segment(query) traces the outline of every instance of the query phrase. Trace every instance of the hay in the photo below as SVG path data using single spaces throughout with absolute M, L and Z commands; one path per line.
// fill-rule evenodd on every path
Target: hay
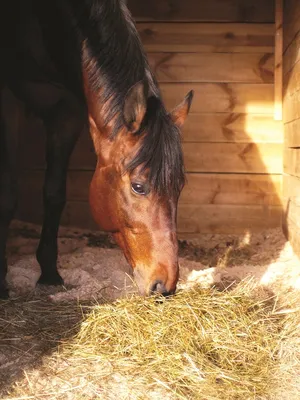
M 26 378 L 17 384 L 8 399 L 97 399 L 171 399 L 216 400 L 282 399 L 286 389 L 290 400 L 293 398 L 291 388 L 297 375 L 296 368 L 299 368 L 299 332 L 300 312 L 295 305 L 299 299 L 294 292 L 285 298 L 288 308 L 267 290 L 258 287 L 252 282 L 246 281 L 231 290 L 220 292 L 215 289 L 206 290 L 199 287 L 181 291 L 170 299 L 152 298 L 142 299 L 138 296 L 92 307 L 74 339 L 65 343 L 56 355 L 44 361 L 44 366 L 40 371 L 26 372 Z

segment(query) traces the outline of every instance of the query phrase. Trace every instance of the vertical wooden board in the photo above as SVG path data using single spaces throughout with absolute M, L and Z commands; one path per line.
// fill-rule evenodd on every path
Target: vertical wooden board
M 283 68 L 282 64 L 283 42 L 283 0 L 275 0 L 275 53 L 275 68 L 274 77 L 275 81 L 274 84 L 275 88 L 274 89 L 274 116 L 275 120 L 282 120 L 282 101 L 283 79 Z
M 283 177 L 283 222 L 282 226 L 284 234 L 290 242 L 295 252 L 300 256 L 300 178 L 294 176 L 286 175 L 286 173 Z
M 284 81 L 284 85 L 283 90 L 284 88 L 284 94 L 288 96 L 291 96 L 300 90 L 300 61 L 294 64 L 294 65 L 286 75 L 285 74 Z
M 294 232 L 295 234 L 297 233 L 300 237 L 300 205 L 299 198 L 293 200 L 290 198 L 283 198 L 283 220 L 286 221 L 291 221 L 295 230 Z
M 135 19 L 147 21 L 153 20 L 158 21 L 188 21 L 245 22 L 265 22 L 270 23 L 274 22 L 274 2 L 269 0 L 263 0 L 259 2 L 256 0 L 213 0 L 209 1 L 189 0 L 158 0 L 147 1 L 135 0 L 128 0 L 128 6 Z
M 299 228 L 293 221 L 288 218 L 284 218 L 283 221 L 282 226 L 283 232 L 285 236 L 289 241 L 295 253 L 300 257 L 300 239 Z
M 203 83 L 177 84 L 171 83 L 163 83 L 161 87 L 162 94 L 168 109 L 172 109 L 178 105 L 189 91 L 193 89 L 195 93 L 191 109 L 191 113 L 232 112 L 254 114 L 273 114 L 274 108 L 274 89 L 272 84 L 251 84 Z
M 159 82 L 231 82 L 254 83 L 274 83 L 274 59 L 273 54 L 269 53 L 250 54 L 212 53 L 148 53 L 150 65 L 156 76 Z
M 283 119 L 285 123 L 295 120 L 299 118 L 300 118 L 300 91 L 297 91 L 292 94 L 287 93 L 286 91 L 283 100 Z
M 284 151 L 283 165 L 283 169 L 286 174 L 288 174 L 300 177 L 300 149 L 294 148 L 285 148 Z
M 244 205 L 281 205 L 282 179 L 282 175 L 259 175 L 237 174 L 186 174 L 187 183 L 180 197 L 180 204 L 192 204 L 196 205 L 203 204 Z
M 300 46 L 300 30 L 299 32 L 294 38 L 283 54 L 283 75 L 285 76 L 293 67 L 300 59 L 300 50 L 299 52 Z
M 216 143 L 212 144 L 202 143 L 198 144 L 194 143 L 183 143 L 186 168 L 187 172 L 245 173 L 271 173 L 278 174 L 282 173 L 282 144 L 256 144 L 252 143 L 246 144 Z
M 284 17 L 283 27 L 284 35 L 283 46 L 285 52 L 288 46 L 289 46 L 296 36 L 300 30 L 300 4 L 298 0 L 285 0 L 284 3 L 283 13 Z
M 297 119 L 285 124 L 284 125 L 284 139 L 285 147 L 298 148 L 296 147 L 300 148 L 300 119 Z
M 196 23 L 138 23 L 137 28 L 145 49 L 149 52 L 210 52 L 265 53 L 273 53 L 274 49 L 274 24 L 250 24 Z
M 197 207 L 185 204 L 178 207 L 178 234 L 198 235 L 202 233 L 239 234 L 243 233 L 247 231 L 251 232 L 255 232 L 277 227 L 281 225 L 282 207 L 254 206 L 248 206 L 202 205 Z
M 283 196 L 284 202 L 291 201 L 295 203 L 300 205 L 300 178 L 295 176 L 287 175 L 289 174 L 284 174 L 283 177 Z M 300 214 L 299 216 L 299 222 L 300 220 Z
M 272 115 L 236 113 L 203 113 L 195 114 L 191 113 L 188 117 L 182 129 L 183 135 L 182 137 L 184 142 L 215 142 L 252 143 L 283 143 L 283 126 L 281 122 L 275 121 Z

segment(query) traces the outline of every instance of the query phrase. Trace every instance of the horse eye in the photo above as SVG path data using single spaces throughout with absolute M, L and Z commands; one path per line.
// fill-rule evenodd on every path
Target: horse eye
M 140 195 L 144 195 L 146 194 L 146 190 L 143 184 L 139 183 L 132 183 L 131 186 L 134 193 L 135 191 L 135 193 Z

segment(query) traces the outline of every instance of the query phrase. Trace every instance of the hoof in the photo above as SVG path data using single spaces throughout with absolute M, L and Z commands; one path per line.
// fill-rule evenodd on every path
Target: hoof
M 62 278 L 57 271 L 53 272 L 51 273 L 53 274 L 44 274 L 42 273 L 37 283 L 38 284 L 44 285 L 55 286 L 64 285 L 64 282 Z
M 9 298 L 9 291 L 6 285 L 1 283 L 0 286 L 0 299 L 5 300 Z

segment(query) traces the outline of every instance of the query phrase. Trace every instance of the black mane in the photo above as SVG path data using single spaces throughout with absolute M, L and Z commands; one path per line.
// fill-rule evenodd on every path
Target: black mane
M 155 190 L 161 194 L 168 192 L 172 195 L 179 193 L 184 183 L 184 172 L 180 133 L 178 129 L 173 123 L 163 104 L 158 86 L 150 68 L 133 20 L 123 0 L 81 0 L 80 6 L 75 6 L 77 13 L 77 21 L 84 45 L 83 54 L 83 61 L 87 71 L 92 90 L 97 91 L 101 88 L 101 102 L 105 105 L 109 100 L 109 106 L 105 123 L 109 123 L 113 118 L 115 122 L 113 135 L 117 134 L 124 123 L 123 118 L 123 112 L 124 100 L 130 88 L 140 81 L 145 82 L 149 89 L 149 94 L 147 111 L 139 134 L 145 133 L 138 153 L 126 168 L 131 172 L 140 165 L 144 165 L 150 172 L 150 182 Z

